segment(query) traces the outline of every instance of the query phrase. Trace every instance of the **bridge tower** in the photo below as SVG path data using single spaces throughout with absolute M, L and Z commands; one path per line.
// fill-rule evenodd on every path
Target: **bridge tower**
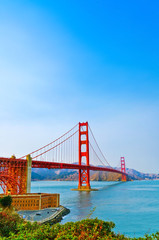
M 84 122 L 86 123 L 79 123 L 79 165 L 82 165 L 83 163 L 89 166 L 89 144 L 88 127 L 88 122 Z M 91 190 L 90 183 L 90 178 L 89 169 L 84 170 L 80 169 L 79 170 L 79 179 L 78 190 L 83 191 L 87 191 Z
M 120 158 L 121 162 L 121 172 L 126 173 L 125 161 L 125 157 L 122 157 Z M 122 173 L 122 181 L 126 181 L 126 175 L 123 175 Z

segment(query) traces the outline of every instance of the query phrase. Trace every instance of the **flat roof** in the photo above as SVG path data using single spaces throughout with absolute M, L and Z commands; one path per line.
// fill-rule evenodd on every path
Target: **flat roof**
M 11 197 L 14 196 L 12 197 L 16 196 L 20 197 L 20 196 L 24 197 L 25 196 L 36 196 L 43 195 L 41 196 L 50 195 L 59 195 L 59 193 L 28 193 L 24 194 L 20 194 L 14 195 L 10 195 Z M 7 196 L 9 195 L 1 194 L 0 195 L 1 196 Z

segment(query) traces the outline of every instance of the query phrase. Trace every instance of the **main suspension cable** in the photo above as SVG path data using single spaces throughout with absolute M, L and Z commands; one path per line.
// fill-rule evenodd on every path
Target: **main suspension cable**
M 74 127 L 61 136 L 55 140 L 44 146 L 30 153 L 29 155 L 33 154 L 45 148 L 45 147 L 49 147 L 48 146 L 54 143 L 69 133 L 75 128 L 79 125 L 77 123 Z M 20 158 L 24 158 L 29 154 L 26 155 Z
M 97 142 L 91 129 L 89 125 L 89 129 L 96 144 L 98 148 L 98 149 L 103 157 L 107 164 L 112 168 L 111 166 L 105 157 L 100 148 Z

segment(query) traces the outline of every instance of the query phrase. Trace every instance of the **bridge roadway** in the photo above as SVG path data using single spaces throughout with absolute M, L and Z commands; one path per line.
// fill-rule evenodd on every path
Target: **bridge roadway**
M 55 169 L 53 168 L 60 169 L 78 169 L 87 170 L 100 171 L 104 171 L 116 173 L 120 174 L 127 175 L 127 174 L 115 169 L 106 167 L 100 167 L 89 165 L 85 165 L 71 164 L 65 163 L 51 162 L 41 161 L 37 161 L 33 160 L 32 163 L 32 168 L 42 168 Z
M 82 165 L 66 163 L 51 162 L 36 160 L 32 160 L 32 168 L 40 168 L 57 169 L 80 169 L 85 170 L 100 171 L 104 171 L 116 173 L 121 174 L 126 176 L 127 174 L 118 170 L 111 168 L 105 167 L 101 167 L 89 165 Z M 21 159 L 15 158 L 17 159 L 9 158 L 0 158 L 1 166 L 2 168 L 5 161 L 6 162 L 16 162 L 18 168 L 18 163 L 25 163 L 28 161 L 24 159 L 19 158 Z

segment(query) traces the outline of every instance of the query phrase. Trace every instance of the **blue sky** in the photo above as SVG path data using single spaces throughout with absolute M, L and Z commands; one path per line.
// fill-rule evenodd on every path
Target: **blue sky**
M 112 166 L 117 166 L 121 155 L 126 157 L 127 166 L 145 172 L 158 172 L 159 166 L 159 150 L 158 146 L 159 134 L 159 43 L 159 17 L 158 13 L 159 1 L 128 1 L 80 0 L 36 1 L 0 0 L 0 128 L 0 156 L 9 156 L 14 153 L 19 157 L 26 154 L 59 136 L 80 121 L 88 121 L 101 148 Z

